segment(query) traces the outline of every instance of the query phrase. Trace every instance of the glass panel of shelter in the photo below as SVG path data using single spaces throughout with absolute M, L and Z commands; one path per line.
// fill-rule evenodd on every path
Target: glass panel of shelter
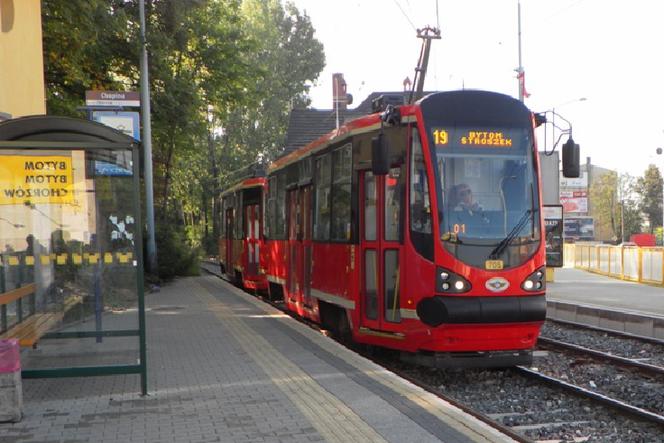
M 135 364 L 140 354 L 135 337 L 102 337 L 102 333 L 111 330 L 138 329 L 137 301 L 136 215 L 134 211 L 132 150 L 15 150 L 7 149 L 0 152 L 0 209 L 0 294 L 21 286 L 34 284 L 34 293 L 20 301 L 9 304 L 3 310 L 0 332 L 7 335 L 16 323 L 29 320 L 33 316 L 48 321 L 48 332 L 96 332 L 96 340 L 63 339 L 53 346 L 49 340 L 39 341 L 39 352 L 26 351 L 22 356 L 22 365 L 27 369 L 57 366 L 88 366 L 98 363 L 99 354 L 110 364 Z M 75 356 L 65 362 L 57 358 L 64 350 Z

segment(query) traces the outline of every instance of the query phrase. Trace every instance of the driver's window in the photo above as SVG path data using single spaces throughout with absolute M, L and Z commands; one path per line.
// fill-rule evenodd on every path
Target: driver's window
M 428 185 L 428 177 L 418 130 L 413 128 L 412 137 L 412 145 L 410 167 L 410 227 L 412 231 L 428 234 L 432 233 L 431 218 L 431 210 Z

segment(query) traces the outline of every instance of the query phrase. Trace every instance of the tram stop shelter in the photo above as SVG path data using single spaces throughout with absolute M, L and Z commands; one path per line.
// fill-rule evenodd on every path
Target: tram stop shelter
M 142 394 L 147 394 L 146 365 L 146 346 L 140 201 L 139 144 L 132 138 L 114 129 L 88 120 L 49 116 L 29 116 L 0 123 L 0 338 L 17 338 L 21 344 L 22 378 L 38 378 L 139 374 Z

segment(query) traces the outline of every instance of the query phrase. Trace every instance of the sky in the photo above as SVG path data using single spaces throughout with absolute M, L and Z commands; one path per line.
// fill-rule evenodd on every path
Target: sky
M 599 0 L 521 0 L 521 52 L 527 92 L 531 95 L 524 102 L 532 110 L 538 112 L 554 109 L 572 123 L 574 140 L 580 145 L 582 163 L 590 156 L 593 164 L 640 177 L 651 162 L 664 169 L 664 155 L 656 155 L 656 148 L 664 145 L 664 0 L 605 1 Z M 519 96 L 515 70 L 519 65 L 518 0 L 290 0 L 309 15 L 316 31 L 315 36 L 325 47 L 326 66 L 311 91 L 312 106 L 321 109 L 332 109 L 332 73 L 342 72 L 356 106 L 373 91 L 402 90 L 405 77 L 413 79 L 422 41 L 416 37 L 416 29 L 428 25 L 441 27 L 442 39 L 433 41 L 424 90 L 482 89 Z M 545 143 L 544 134 L 538 131 L 540 151 Z M 546 140 L 547 148 L 552 148 L 552 140 Z

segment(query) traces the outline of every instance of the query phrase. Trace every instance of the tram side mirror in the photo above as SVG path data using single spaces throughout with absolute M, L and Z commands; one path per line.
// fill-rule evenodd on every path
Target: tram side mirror
M 562 147 L 563 176 L 569 178 L 578 178 L 580 175 L 580 150 L 579 145 L 575 143 L 571 137 Z
M 387 138 L 383 133 L 379 133 L 376 137 L 372 138 L 372 172 L 374 176 L 382 175 L 386 175 L 389 171 L 390 164 L 389 159 L 389 144 Z

